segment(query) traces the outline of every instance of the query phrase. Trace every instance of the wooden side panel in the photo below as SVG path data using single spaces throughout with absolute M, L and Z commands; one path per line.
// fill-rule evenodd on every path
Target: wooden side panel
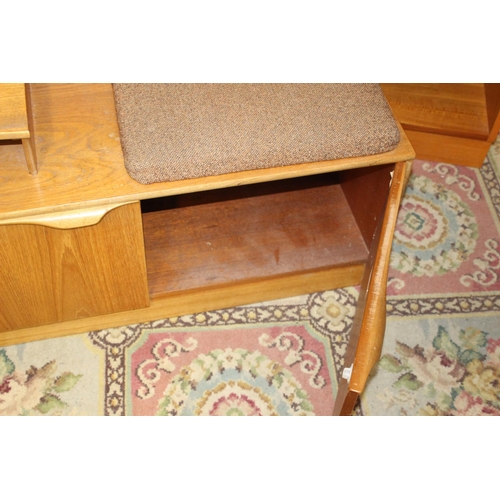
M 358 302 L 356 315 L 350 334 L 349 344 L 345 356 L 345 367 L 353 366 L 350 381 L 344 378 L 341 379 L 334 409 L 334 415 L 351 415 L 358 396 L 363 390 L 368 379 L 370 372 L 380 356 L 385 331 L 386 319 L 386 292 L 391 246 L 401 199 L 403 195 L 409 170 L 411 166 L 410 162 L 401 162 L 396 165 L 383 219 L 379 224 L 371 247 L 369 260 L 367 264 Z
M 383 214 L 389 190 L 390 174 L 394 168 L 394 164 L 375 166 L 362 169 L 352 170 L 341 172 L 340 176 L 342 189 L 367 247 L 370 248 L 375 231 Z
M 96 225 L 74 229 L 57 229 L 34 225 L 0 225 L 0 331 L 13 330 L 149 306 L 141 216 L 139 203 L 132 203 L 111 211 Z
M 500 130 L 500 83 L 484 83 L 485 91 L 485 96 L 488 120 L 490 132 L 488 139 L 490 143 L 494 142 Z
M 469 167 L 480 168 L 484 161 L 490 147 L 490 142 L 447 135 L 435 134 L 408 130 L 406 132 L 409 139 L 414 147 L 417 159 L 440 162 L 450 163 Z

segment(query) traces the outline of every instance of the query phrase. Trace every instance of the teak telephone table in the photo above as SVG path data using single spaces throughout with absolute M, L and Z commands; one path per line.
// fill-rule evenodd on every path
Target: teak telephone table
M 38 175 L 28 175 L 22 145 L 13 143 L 0 143 L 0 345 L 13 344 L 199 312 L 284 297 L 362 284 L 344 372 L 337 399 L 336 414 L 349 414 L 380 352 L 385 328 L 385 293 L 391 244 L 401 199 L 415 153 L 400 126 L 401 142 L 393 151 L 369 156 L 227 174 L 210 177 L 144 185 L 133 180 L 125 170 L 111 84 L 34 84 L 30 88 L 38 168 Z M 283 216 L 293 226 L 297 241 L 281 230 Z M 233 232 L 235 224 L 255 239 L 255 246 Z M 213 273 L 231 265 L 231 273 Z M 216 213 L 218 228 L 210 227 Z

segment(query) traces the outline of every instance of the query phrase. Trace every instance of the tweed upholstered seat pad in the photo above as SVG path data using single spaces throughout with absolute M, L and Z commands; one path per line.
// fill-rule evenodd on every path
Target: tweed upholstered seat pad
M 400 138 L 396 122 L 378 84 L 113 84 L 119 128 L 126 168 L 131 177 L 144 184 L 209 176 L 233 172 L 368 155 L 389 151 L 397 146 Z

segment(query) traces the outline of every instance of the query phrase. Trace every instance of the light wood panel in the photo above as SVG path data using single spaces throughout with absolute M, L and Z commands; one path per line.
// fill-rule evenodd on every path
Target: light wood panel
M 462 166 L 480 168 L 484 161 L 491 145 L 489 142 L 466 138 L 409 130 L 406 133 L 414 148 L 418 153 L 418 158 L 424 160 L 449 163 Z
M 36 153 L 33 140 L 34 134 L 32 116 L 32 111 L 29 86 L 24 84 L 0 84 L 0 141 L 5 140 L 21 140 L 28 171 L 32 174 L 36 174 L 37 170 Z
M 60 229 L 68 229 L 84 227 L 96 224 L 110 211 L 125 204 L 119 203 L 117 204 L 109 204 L 104 206 L 86 209 L 69 210 L 61 211 L 50 211 L 49 213 L 22 217 L 15 217 L 2 220 L 0 225 L 26 224 L 35 225 Z
M 33 225 L 14 225 L 0 226 L 0 331 L 11 330 L 143 307 L 149 305 L 140 209 L 139 202 L 118 208 L 106 215 L 98 225 L 69 230 L 54 229 Z
M 29 132 L 27 112 L 25 92 L 25 87 L 24 83 L 14 84 L 0 84 L 0 140 L 7 140 L 29 138 Z
M 250 283 L 240 282 L 227 284 L 223 289 L 219 288 L 215 291 L 211 288 L 192 290 L 169 294 L 151 300 L 150 307 L 62 322 L 57 324 L 57 328 L 52 325 L 44 325 L 0 333 L 0 347 L 22 343 L 53 338 L 91 331 L 128 325 L 167 318 L 176 318 L 182 315 L 200 313 L 200 323 L 201 325 L 206 312 L 251 303 L 300 295 L 306 293 L 355 285 L 360 283 L 364 272 L 364 264 L 337 269 L 327 269 L 311 272 L 297 273 L 292 276 L 281 276 Z

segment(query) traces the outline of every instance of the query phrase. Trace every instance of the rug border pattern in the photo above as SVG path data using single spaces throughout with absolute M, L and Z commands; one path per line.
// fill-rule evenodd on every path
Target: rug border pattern
M 430 294 L 401 296 L 397 295 L 388 295 L 386 308 L 388 317 L 417 316 L 453 315 L 489 313 L 500 312 L 500 292 L 470 292 L 472 293 L 448 294 L 434 295 Z M 492 210 L 492 215 L 496 217 L 497 226 L 500 226 L 500 182 L 493 166 L 494 160 L 489 152 L 482 166 L 477 172 L 477 177 L 483 181 L 483 187 L 490 200 L 489 206 Z
M 350 323 L 346 323 L 340 330 L 331 332 L 318 328 L 314 323 L 309 311 L 314 298 L 324 292 L 317 294 L 310 294 L 308 304 L 247 306 L 225 309 L 132 325 L 126 327 L 89 332 L 89 337 L 94 344 L 104 350 L 105 354 L 104 415 L 109 416 L 127 416 L 126 403 L 127 379 L 126 375 L 127 359 L 127 349 L 138 340 L 144 330 L 194 328 L 210 326 L 219 327 L 263 325 L 304 324 L 309 331 L 313 330 L 318 337 L 323 337 L 329 345 L 337 380 L 340 380 L 343 357 L 347 343 Z

